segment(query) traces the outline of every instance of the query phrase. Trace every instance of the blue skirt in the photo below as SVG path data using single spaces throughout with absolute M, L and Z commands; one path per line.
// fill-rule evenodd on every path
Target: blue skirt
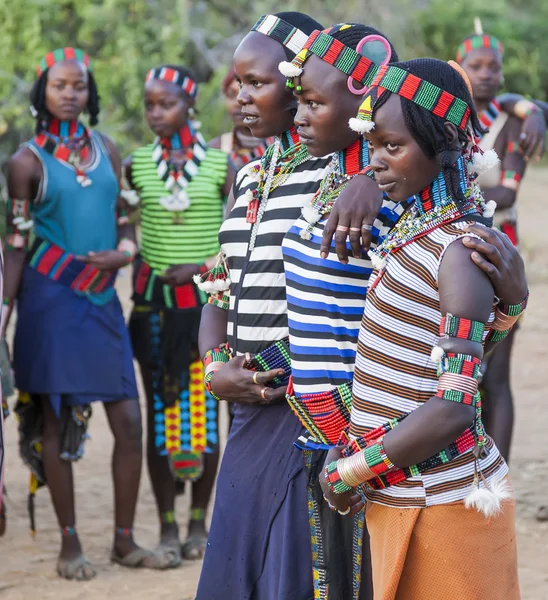
M 312 568 L 307 498 L 307 474 L 302 453 L 292 445 L 304 429 L 286 402 L 277 405 L 256 407 L 236 405 L 233 424 L 219 473 L 214 511 L 196 600 L 313 600 Z
M 97 305 L 63 285 L 26 266 L 23 272 L 18 298 L 17 319 L 14 347 L 14 369 L 16 386 L 20 391 L 32 394 L 49 395 L 54 410 L 59 414 L 62 406 L 89 404 L 94 401 L 110 402 L 130 398 L 138 399 L 131 344 L 119 300 L 116 295 L 104 305 Z

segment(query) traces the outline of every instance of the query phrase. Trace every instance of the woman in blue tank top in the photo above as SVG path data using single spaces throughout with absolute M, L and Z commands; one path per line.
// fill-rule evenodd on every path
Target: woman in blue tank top
M 142 549 L 133 541 L 132 530 L 142 462 L 141 419 L 129 337 L 114 286 L 117 270 L 131 262 L 136 249 L 132 228 L 117 207 L 121 163 L 119 153 L 110 139 L 85 127 L 79 119 L 83 111 L 89 112 L 91 126 L 96 124 L 99 111 L 97 91 L 87 56 L 80 50 L 65 48 L 51 52 L 41 61 L 31 98 L 36 121 L 36 137 L 19 149 L 8 164 L 9 209 L 3 327 L 7 323 L 13 302 L 17 301 L 17 320 L 14 348 L 14 371 L 20 396 L 15 410 L 21 418 L 21 454 L 33 473 L 30 508 L 31 526 L 34 530 L 33 499 L 35 488 L 48 484 L 63 538 L 56 571 L 66 579 L 88 580 L 96 574 L 93 567 L 85 557 L 76 530 L 71 461 L 81 458 L 92 401 L 103 402 L 114 438 L 113 473 L 115 496 L 115 530 L 111 559 L 128 567 L 169 568 L 169 557 Z M 35 242 L 29 245 L 29 231 L 33 230 Z

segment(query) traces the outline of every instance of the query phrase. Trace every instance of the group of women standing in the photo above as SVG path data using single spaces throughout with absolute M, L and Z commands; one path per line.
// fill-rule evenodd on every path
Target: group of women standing
M 309 600 L 468 598 L 518 598 L 513 502 L 505 461 L 484 429 L 479 384 L 483 354 L 509 336 L 528 299 L 523 264 L 509 236 L 491 229 L 495 201 L 510 209 L 525 165 L 519 118 L 525 118 L 525 138 L 538 126 L 538 108 L 514 97 L 503 108 L 514 112 L 491 143 L 504 158 L 500 182 L 486 183 L 480 177 L 492 156 L 484 126 L 498 104 L 477 94 L 489 86 L 466 73 L 490 68 L 503 57 L 495 38 L 467 39 L 457 65 L 426 58 L 399 64 L 396 50 L 382 33 L 354 22 L 325 28 L 301 12 L 262 16 L 238 47 L 223 87 L 235 129 L 206 144 L 194 119 L 197 83 L 191 71 L 173 64 L 150 69 L 144 87 L 145 118 L 157 141 L 136 150 L 123 164 L 112 141 L 79 121 L 84 111 L 95 126 L 99 112 L 97 89 L 87 54 L 71 48 L 58 49 L 41 60 L 31 97 L 37 133 L 9 162 L 9 207 L 3 328 L 17 299 L 14 361 L 23 456 L 33 471 L 35 488 L 47 482 L 63 536 L 57 572 L 65 578 L 90 579 L 96 572 L 83 553 L 76 527 L 71 462 L 81 456 L 92 402 L 103 401 L 114 437 L 115 525 L 111 559 L 125 566 L 165 569 L 206 554 L 196 599 Z M 132 356 L 139 362 L 147 403 L 147 459 L 160 522 L 160 545 L 154 552 L 137 546 L 132 531 L 142 458 L 140 413 Z M 205 516 L 219 460 L 217 401 L 233 403 L 233 422 L 220 470 L 210 533 L 206 535 Z M 133 309 L 127 330 L 114 286 L 117 270 L 133 263 Z M 181 546 L 174 499 L 184 484 L 193 486 L 188 538 Z M 493 402 L 486 399 L 489 419 L 496 420 Z M 492 543 L 506 550 L 494 556 L 488 549 Z M 140 241 L 134 231 L 138 206 Z

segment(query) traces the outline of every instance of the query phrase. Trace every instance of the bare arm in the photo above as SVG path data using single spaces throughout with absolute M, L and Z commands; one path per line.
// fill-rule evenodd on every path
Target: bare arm
M 384 438 L 384 448 L 391 461 L 397 466 L 401 468 L 416 464 L 432 456 L 453 442 L 474 422 L 476 408 L 460 403 L 433 397 L 414 411 Z M 486 323 L 492 307 L 494 296 L 493 288 L 488 278 L 470 259 L 471 251 L 458 240 L 449 246 L 441 263 L 438 279 L 441 311 L 443 315 L 449 313 L 459 317 Z M 481 359 L 483 355 L 482 344 L 450 337 L 441 340 L 439 345 L 447 352 L 467 354 Z
M 198 344 L 201 356 L 211 349 L 219 346 L 227 341 L 227 333 L 228 311 L 219 308 L 210 304 L 206 304 L 202 310 L 200 324 Z

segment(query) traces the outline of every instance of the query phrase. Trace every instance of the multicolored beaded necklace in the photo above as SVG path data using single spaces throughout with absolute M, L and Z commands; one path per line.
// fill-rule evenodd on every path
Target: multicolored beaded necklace
M 270 137 L 263 140 L 255 146 L 245 147 L 241 145 L 248 138 L 245 136 L 238 136 L 235 130 L 233 134 L 232 150 L 230 154 L 232 160 L 236 166 L 240 168 L 252 161 L 263 157 L 268 147 L 275 143 L 275 137 Z M 250 141 L 256 139 L 249 136 Z
M 465 198 L 465 202 L 458 205 L 448 193 L 444 177 L 441 171 L 431 184 L 415 196 L 415 200 L 413 204 L 382 242 L 373 250 L 369 252 L 374 268 L 380 271 L 371 286 L 371 290 L 375 287 L 384 273 L 388 256 L 396 252 L 407 245 L 440 227 L 448 224 L 470 214 L 484 214 L 485 204 L 480 190 L 470 179 L 466 166 L 466 157 L 460 156 L 456 164 L 459 171 L 459 186 Z
M 485 128 L 489 129 L 497 118 L 501 111 L 500 103 L 495 99 L 490 102 L 487 108 L 479 113 L 478 116 L 481 123 Z M 479 137 L 480 141 L 483 136 L 480 135 Z
M 56 119 L 41 123 L 41 132 L 34 138 L 35 143 L 59 161 L 75 169 L 77 182 L 83 187 L 89 187 L 93 181 L 87 177 L 83 164 L 87 162 L 90 156 L 91 148 L 89 131 L 79 120 L 63 121 Z
M 351 179 L 369 164 L 369 153 L 366 139 L 361 136 L 349 147 L 336 153 L 333 157 L 328 174 L 322 181 L 318 191 L 307 206 L 302 209 L 303 216 L 309 224 L 299 235 L 304 239 L 311 239 L 314 227 L 323 217 L 331 212 L 332 208 L 341 192 Z
M 206 153 L 207 145 L 203 137 L 192 126 L 190 122 L 169 138 L 156 138 L 151 156 L 157 165 L 157 174 L 164 183 L 164 187 L 170 194 L 160 198 L 159 202 L 167 210 L 174 213 L 174 223 L 182 223 L 181 213 L 190 207 L 190 199 L 187 193 L 186 188 L 196 173 Z
M 249 245 L 249 252 L 253 251 L 259 226 L 266 208 L 269 195 L 273 190 L 282 185 L 293 172 L 297 166 L 309 160 L 310 156 L 306 148 L 300 143 L 296 128 L 292 128 L 277 138 L 274 144 L 268 148 L 260 163 L 250 167 L 249 173 L 250 177 L 258 182 L 257 189 L 247 191 L 248 205 L 246 216 L 246 222 L 253 225 Z

